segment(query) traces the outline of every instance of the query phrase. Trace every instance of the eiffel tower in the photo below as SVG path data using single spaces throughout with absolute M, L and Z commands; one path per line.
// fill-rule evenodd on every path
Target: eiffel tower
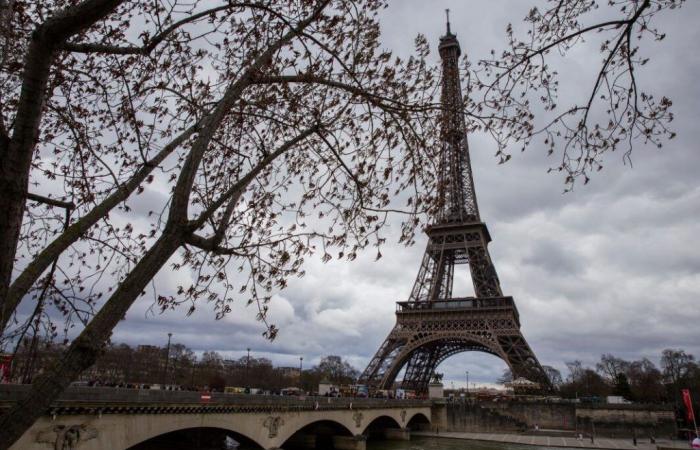
M 439 51 L 442 61 L 442 105 L 441 134 L 442 148 L 439 161 L 438 196 L 439 209 L 426 231 L 429 239 L 418 275 L 408 301 L 397 303 L 395 326 L 361 375 L 360 382 L 377 389 L 390 389 L 401 369 L 406 367 L 401 388 L 425 392 L 429 382 L 439 364 L 454 354 L 467 351 L 481 351 L 500 357 L 510 368 L 514 379 L 522 377 L 539 384 L 542 390 L 549 390 L 552 385 L 521 332 L 518 311 L 512 297 L 503 295 L 487 246 L 491 239 L 487 228 L 480 218 L 475 192 L 468 147 L 458 63 L 461 50 L 455 34 L 451 34 L 448 11 L 447 34 L 440 38 Z M 455 265 L 469 265 L 475 296 L 461 298 L 452 296 Z

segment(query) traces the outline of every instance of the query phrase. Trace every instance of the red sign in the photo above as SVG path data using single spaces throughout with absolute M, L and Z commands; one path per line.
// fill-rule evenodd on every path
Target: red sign
M 211 394 L 208 392 L 203 392 L 200 397 L 201 401 L 204 402 L 209 402 L 211 399 Z
M 682 389 L 682 393 L 683 401 L 685 405 L 686 409 L 687 419 L 689 421 L 694 421 L 695 419 L 692 403 L 692 401 L 689 389 Z
M 10 381 L 9 379 L 12 359 L 12 355 L 6 354 L 0 356 L 0 383 L 5 383 Z

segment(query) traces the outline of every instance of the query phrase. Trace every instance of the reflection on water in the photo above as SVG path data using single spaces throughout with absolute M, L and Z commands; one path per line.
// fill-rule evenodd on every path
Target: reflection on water
M 552 450 L 547 447 L 504 443 L 477 441 L 456 439 L 413 436 L 410 441 L 369 440 L 367 443 L 367 450 Z M 172 443 L 166 444 L 158 444 L 150 443 L 143 446 L 139 446 L 138 450 L 192 450 L 192 447 L 184 443 L 176 444 Z M 232 446 L 217 447 L 196 446 L 197 450 L 230 450 Z M 251 450 L 260 448 L 253 445 L 245 445 L 233 446 L 238 450 Z M 317 450 L 332 450 L 328 449 L 320 448 Z M 583 448 L 579 450 L 591 450 Z M 227 442 L 231 443 L 231 439 Z
M 505 443 L 496 443 L 477 441 L 454 439 L 419 437 L 415 436 L 409 441 L 369 441 L 367 444 L 367 450 L 540 450 L 547 449 L 547 447 L 529 446 Z

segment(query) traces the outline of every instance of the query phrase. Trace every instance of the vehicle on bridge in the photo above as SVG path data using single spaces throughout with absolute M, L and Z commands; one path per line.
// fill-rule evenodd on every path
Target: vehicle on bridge
M 285 388 L 280 391 L 280 395 L 285 396 L 300 396 L 304 394 L 302 390 L 300 388 L 294 387 L 287 387 L 289 388 Z

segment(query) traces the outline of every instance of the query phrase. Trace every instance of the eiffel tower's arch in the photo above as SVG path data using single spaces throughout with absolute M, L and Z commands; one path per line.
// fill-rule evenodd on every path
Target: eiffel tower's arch
M 401 386 L 408 389 L 424 390 L 424 386 L 415 384 L 409 380 L 417 378 L 423 379 L 425 377 L 416 377 L 415 371 L 429 369 L 428 377 L 432 376 L 432 371 L 448 358 L 459 353 L 468 352 L 483 352 L 498 357 L 508 364 L 507 355 L 504 355 L 498 345 L 487 338 L 475 335 L 467 336 L 461 333 L 435 333 L 417 340 L 403 347 L 392 366 L 386 373 L 380 384 L 385 390 L 391 387 L 402 369 L 406 368 L 405 382 Z

